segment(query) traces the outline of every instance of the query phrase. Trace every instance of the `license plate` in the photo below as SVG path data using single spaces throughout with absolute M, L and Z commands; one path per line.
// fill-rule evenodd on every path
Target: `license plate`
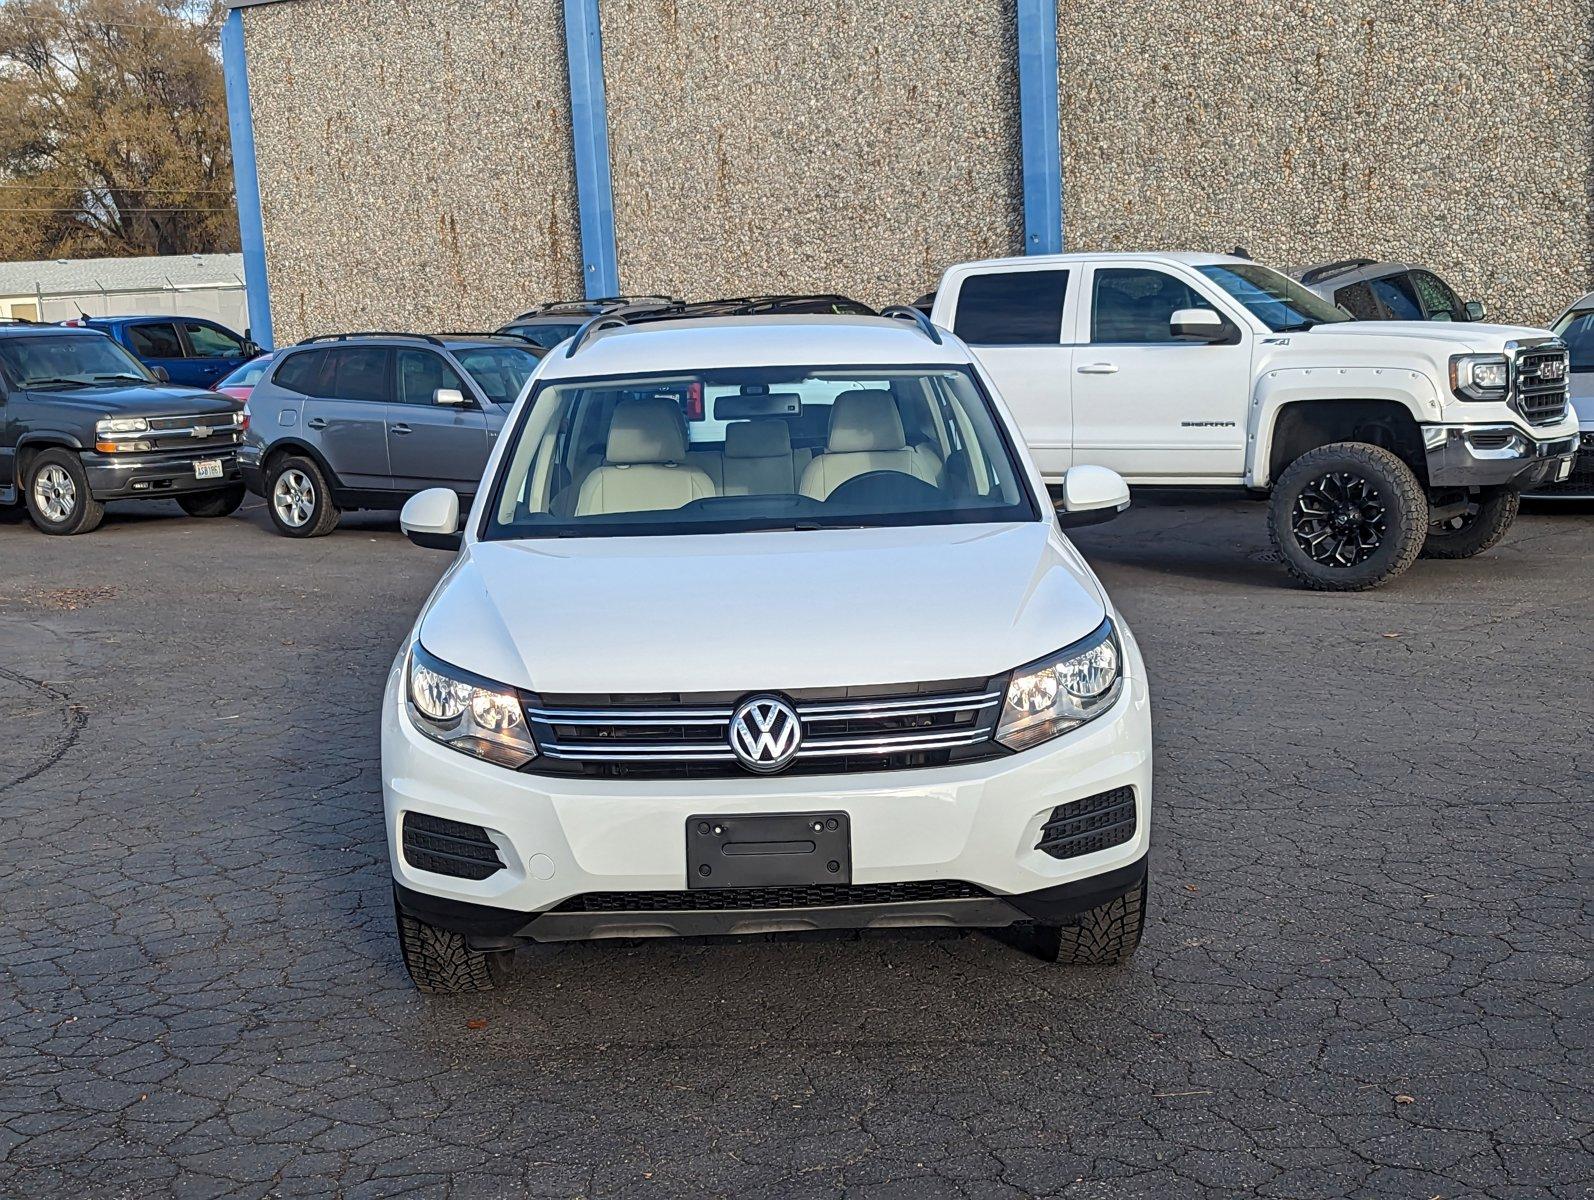
M 815 813 L 736 815 L 731 816 L 695 815 L 686 821 L 687 886 L 690 890 L 741 887 L 851 884 L 850 821 L 846 812 L 819 812 Z
M 223 465 L 220 459 L 198 460 L 194 465 L 195 477 L 203 480 L 214 479 L 219 479 L 223 477 Z

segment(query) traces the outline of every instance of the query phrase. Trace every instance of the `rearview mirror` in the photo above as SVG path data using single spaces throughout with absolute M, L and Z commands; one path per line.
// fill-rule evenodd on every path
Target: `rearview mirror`
M 1174 311 L 1170 319 L 1170 332 L 1173 339 L 1212 343 L 1228 340 L 1232 328 L 1222 315 L 1211 309 L 1188 308 Z
M 400 515 L 400 527 L 414 544 L 426 548 L 456 551 L 460 549 L 463 539 L 459 530 L 460 516 L 459 497 L 453 490 L 444 488 L 431 488 L 413 495 L 405 502 Z
M 439 388 L 434 391 L 434 401 L 437 405 L 453 407 L 462 407 L 468 402 L 461 390 L 454 388 Z
M 1468 320 L 1475 321 L 1482 321 L 1486 315 L 1485 305 L 1479 300 L 1468 300 L 1464 306 L 1465 312 Z
M 1082 465 L 1071 468 L 1064 474 L 1060 497 L 1055 502 L 1058 524 L 1064 528 L 1075 528 L 1109 521 L 1130 507 L 1131 498 L 1128 486 L 1121 476 L 1107 468 L 1094 465 Z

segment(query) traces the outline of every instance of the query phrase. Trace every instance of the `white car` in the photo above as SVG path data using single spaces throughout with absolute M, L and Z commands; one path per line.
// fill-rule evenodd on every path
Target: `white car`
M 948 267 L 932 300 L 931 319 L 964 338 L 999 385 L 1048 481 L 1078 461 L 1111 467 L 1136 486 L 1245 490 L 1269 497 L 1269 533 L 1282 564 L 1301 584 L 1321 590 L 1363 591 L 1401 575 L 1420 557 L 1467 559 L 1498 545 L 1517 516 L 1520 492 L 1569 479 L 1578 442 L 1578 425 L 1568 407 L 1566 346 L 1548 331 L 1475 322 L 1356 320 L 1300 284 L 1250 259 L 1211 253 L 1083 253 L 975 261 Z
M 418 544 L 460 550 L 418 617 L 387 679 L 382 721 L 384 795 L 400 940 L 410 975 L 424 992 L 491 988 L 512 949 L 530 941 L 872 927 L 1034 925 L 1042 956 L 1080 963 L 1117 963 L 1135 950 L 1144 922 L 1152 763 L 1148 680 L 1133 635 L 1061 527 L 1109 518 L 1130 503 L 1121 477 L 1088 465 L 1068 472 L 1057 511 L 990 380 L 961 342 L 917 319 L 773 316 L 586 330 L 545 358 L 511 416 L 464 523 L 453 491 L 423 491 L 405 506 L 401 525 Z
M 1569 478 L 1556 483 L 1541 484 L 1525 493 L 1536 498 L 1594 499 L 1594 291 L 1578 299 L 1552 322 L 1550 328 L 1567 346 L 1569 354 L 1570 401 L 1579 425 L 1580 450 Z

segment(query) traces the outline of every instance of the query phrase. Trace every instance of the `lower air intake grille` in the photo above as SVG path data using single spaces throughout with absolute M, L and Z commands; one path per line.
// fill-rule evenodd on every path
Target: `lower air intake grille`
M 960 881 L 940 880 L 876 884 L 755 887 L 677 891 L 653 891 L 588 893 L 563 901 L 553 912 L 625 912 L 789 909 L 980 898 L 990 894 L 976 885 Z
M 1126 786 L 1056 807 L 1042 829 L 1036 848 L 1057 859 L 1067 859 L 1093 853 L 1129 842 L 1136 835 L 1137 819 L 1134 788 Z
M 1533 494 L 1578 496 L 1579 497 L 1594 496 L 1594 433 L 1583 432 L 1580 439 L 1579 452 L 1574 462 L 1573 469 L 1567 480 L 1557 483 L 1539 485 L 1529 489 Z
M 405 812 L 402 838 L 404 858 L 415 868 L 443 875 L 473 880 L 484 879 L 505 868 L 496 847 L 482 827 L 415 812 Z

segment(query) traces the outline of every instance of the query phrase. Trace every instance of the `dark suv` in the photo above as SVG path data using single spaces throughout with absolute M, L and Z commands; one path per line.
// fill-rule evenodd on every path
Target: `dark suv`
M 1311 290 L 1362 320 L 1395 320 L 1482 321 L 1486 315 L 1484 305 L 1478 300 L 1463 301 L 1455 290 L 1435 272 L 1403 263 L 1359 258 L 1318 265 L 1295 273 L 1296 278 Z
M 521 313 L 502 327 L 499 332 L 524 338 L 545 350 L 550 349 L 572 336 L 584 323 L 599 315 L 613 315 L 627 318 L 644 313 L 679 307 L 681 301 L 665 296 L 618 296 L 585 300 L 548 302 Z
M 239 457 L 249 489 L 267 499 L 270 516 L 281 534 L 298 538 L 331 533 L 343 510 L 396 509 L 413 493 L 431 487 L 447 487 L 468 496 L 474 492 L 498 432 L 544 350 L 522 338 L 490 334 L 349 333 L 312 338 L 277 353 L 267 374 L 255 385 L 246 407 L 250 427 Z
M 162 380 L 103 332 L 0 319 L 0 505 L 25 501 L 34 524 L 46 534 L 86 533 L 101 524 L 107 500 L 173 498 L 190 516 L 227 516 L 241 504 L 244 492 L 236 451 L 246 418 L 229 398 Z

